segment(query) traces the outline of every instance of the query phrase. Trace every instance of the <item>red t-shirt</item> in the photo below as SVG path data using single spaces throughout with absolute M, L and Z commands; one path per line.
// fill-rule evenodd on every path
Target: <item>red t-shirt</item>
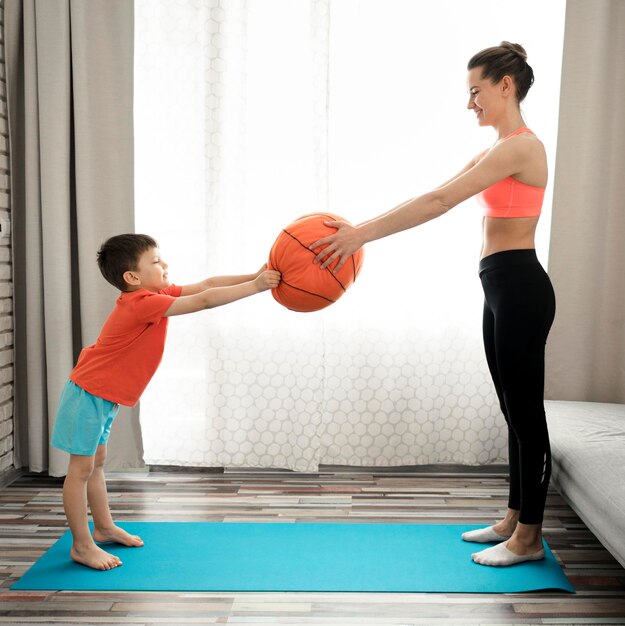
M 164 290 L 153 292 L 143 289 L 131 292 L 121 292 L 115 307 L 107 319 L 95 344 L 82 350 L 77 363 L 70 375 L 70 380 L 93 395 L 126 406 L 135 406 L 159 365 L 163 354 L 169 318 L 163 316 L 177 297 L 181 295 L 182 288 L 172 284 Z

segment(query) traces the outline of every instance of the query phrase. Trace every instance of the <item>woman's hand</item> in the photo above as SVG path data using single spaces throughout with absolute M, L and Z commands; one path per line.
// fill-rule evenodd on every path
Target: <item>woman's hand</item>
M 313 263 L 320 263 L 323 270 L 338 259 L 338 263 L 332 272 L 337 272 L 352 254 L 362 247 L 364 241 L 360 238 L 358 228 L 346 222 L 336 221 L 325 221 L 324 224 L 331 228 L 337 228 L 336 232 L 313 243 L 309 248 L 313 251 L 320 247 L 324 247 L 314 258 Z

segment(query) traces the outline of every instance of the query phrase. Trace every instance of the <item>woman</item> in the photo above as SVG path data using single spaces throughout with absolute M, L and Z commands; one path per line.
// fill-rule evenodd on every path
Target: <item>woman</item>
M 462 534 L 465 541 L 498 544 L 472 555 L 474 561 L 486 565 L 502 566 L 544 558 L 542 539 L 542 522 L 551 468 L 550 448 L 543 401 L 544 379 L 544 347 L 555 313 L 555 299 L 550 280 L 536 257 L 534 238 L 547 182 L 547 161 L 543 145 L 525 125 L 519 108 L 533 82 L 533 71 L 527 63 L 525 50 L 519 44 L 503 43 L 475 54 L 468 65 L 469 110 L 473 111 L 480 126 L 493 126 L 498 136 L 493 146 L 476 157 L 458 174 L 439 188 L 408 201 L 380 216 L 356 226 L 341 222 L 326 222 L 338 230 L 310 247 L 326 246 L 314 259 L 324 267 L 338 260 L 337 269 L 365 243 L 414 227 L 442 215 L 458 204 L 476 195 L 484 208 L 483 239 L 479 272 L 485 295 L 483 331 L 487 360 L 509 433 L 510 492 L 506 517 L 492 526 Z

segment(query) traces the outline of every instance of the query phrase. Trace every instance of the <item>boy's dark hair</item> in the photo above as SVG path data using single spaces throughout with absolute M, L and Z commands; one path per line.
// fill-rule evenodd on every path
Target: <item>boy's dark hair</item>
M 122 275 L 127 271 L 136 270 L 141 255 L 149 249 L 158 247 L 158 243 L 151 236 L 139 234 L 121 234 L 110 238 L 102 244 L 97 254 L 97 261 L 101 272 L 106 280 L 121 291 L 128 291 L 128 286 Z

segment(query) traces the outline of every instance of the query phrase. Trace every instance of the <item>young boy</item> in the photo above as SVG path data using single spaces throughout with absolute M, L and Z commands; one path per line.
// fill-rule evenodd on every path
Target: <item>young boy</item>
M 169 317 L 198 311 L 223 305 L 275 287 L 280 283 L 280 274 L 263 266 L 255 275 L 213 277 L 192 285 L 178 286 L 169 283 L 166 264 L 161 257 L 157 242 L 147 235 L 125 234 L 107 239 L 98 252 L 98 264 L 104 277 L 122 292 L 104 325 L 96 343 L 82 351 L 62 393 L 52 436 L 52 445 L 69 453 L 70 459 L 63 490 L 64 508 L 73 539 L 70 555 L 74 561 L 99 570 L 109 570 L 122 564 L 120 559 L 99 547 L 95 542 L 114 542 L 136 547 L 143 546 L 143 541 L 115 525 L 110 514 L 103 468 L 111 425 L 121 405 L 135 406 L 162 359 Z M 87 503 L 91 509 L 94 523 L 93 537 L 89 532 Z

